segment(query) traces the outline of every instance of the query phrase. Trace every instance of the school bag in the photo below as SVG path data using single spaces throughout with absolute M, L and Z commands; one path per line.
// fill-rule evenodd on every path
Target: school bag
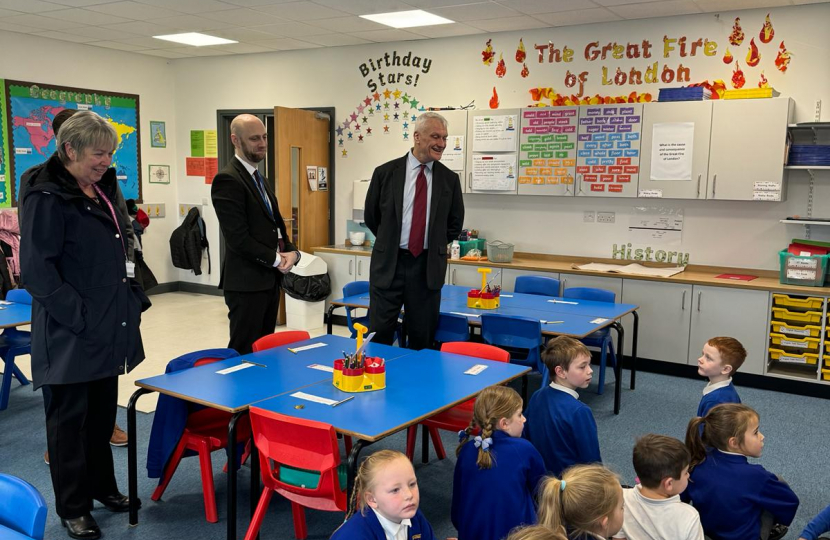
M 202 250 L 206 248 L 208 257 L 208 271 L 210 275 L 211 267 L 209 248 L 209 243 L 206 236 L 205 224 L 197 207 L 192 207 L 185 218 L 181 225 L 174 230 L 170 238 L 170 246 L 173 265 L 178 268 L 191 270 L 197 275 L 202 275 L 201 266 Z

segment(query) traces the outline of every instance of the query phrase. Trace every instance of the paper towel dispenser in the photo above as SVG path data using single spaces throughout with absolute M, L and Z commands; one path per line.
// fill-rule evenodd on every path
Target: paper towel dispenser
M 359 222 L 363 222 L 364 218 L 364 206 L 366 197 L 370 183 L 369 179 L 354 181 L 353 184 L 353 212 L 352 219 Z

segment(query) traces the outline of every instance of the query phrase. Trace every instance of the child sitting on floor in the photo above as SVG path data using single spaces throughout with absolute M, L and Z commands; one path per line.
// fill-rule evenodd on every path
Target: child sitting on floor
M 476 399 L 473 417 L 469 427 L 459 433 L 461 442 L 456 453 L 458 457 L 454 475 L 451 518 L 458 532 L 458 540 L 502 540 L 514 527 L 536 523 L 535 492 L 545 473 L 543 458 L 530 442 L 521 438 L 525 420 L 522 411 L 522 399 L 516 391 L 508 387 L 494 386 L 482 391 Z M 477 429 L 481 430 L 480 435 L 470 438 Z

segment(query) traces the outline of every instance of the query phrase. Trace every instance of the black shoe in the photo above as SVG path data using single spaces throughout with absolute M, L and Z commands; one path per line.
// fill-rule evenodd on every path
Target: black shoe
M 780 524 L 776 524 L 772 526 L 768 540 L 779 540 L 785 536 L 788 531 L 788 527 Z
M 72 519 L 61 519 L 61 524 L 67 528 L 68 535 L 72 538 L 83 540 L 92 540 L 101 538 L 101 531 L 93 517 L 89 513 L 80 517 Z
M 106 497 L 94 499 L 102 504 L 109 510 L 113 512 L 125 512 L 129 511 L 129 497 L 125 495 L 116 492 L 115 494 Z M 138 508 L 141 508 L 141 501 L 138 499 Z

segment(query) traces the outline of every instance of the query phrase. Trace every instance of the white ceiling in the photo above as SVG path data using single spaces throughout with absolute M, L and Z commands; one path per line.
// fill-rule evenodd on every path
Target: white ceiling
M 403 41 L 625 20 L 693 14 L 730 10 L 774 7 L 828 2 L 829 0 L 432 0 L 64 0 L 0 0 L 0 30 L 42 36 L 48 38 L 168 58 L 227 55 L 353 45 L 377 42 Z M 360 14 L 423 9 L 458 22 L 445 25 L 397 30 L 358 17 Z M 190 47 L 155 39 L 151 36 L 195 31 L 240 41 L 236 44 L 201 47 Z

